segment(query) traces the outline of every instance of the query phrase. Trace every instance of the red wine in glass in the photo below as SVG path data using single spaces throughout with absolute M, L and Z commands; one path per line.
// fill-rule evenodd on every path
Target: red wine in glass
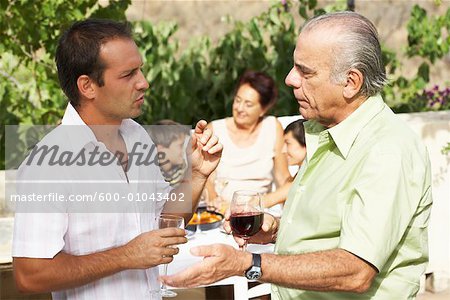
M 252 236 L 256 234 L 261 229 L 263 222 L 264 214 L 260 212 L 247 212 L 245 213 L 235 213 L 230 216 L 230 224 L 234 234 L 237 236 L 244 238 Z
M 240 190 L 235 192 L 234 192 L 230 206 L 230 224 L 233 234 L 244 239 L 244 244 L 241 248 L 241 250 L 245 251 L 248 239 L 252 236 L 259 232 L 262 226 L 264 217 L 263 215 L 264 211 L 261 202 L 261 198 L 258 192 L 247 190 Z

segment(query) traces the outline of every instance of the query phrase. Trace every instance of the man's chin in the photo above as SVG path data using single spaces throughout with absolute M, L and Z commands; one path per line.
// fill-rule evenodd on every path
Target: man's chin
M 301 107 L 299 107 L 299 112 L 304 119 L 310 119 L 308 118 L 308 114 L 307 110 Z
M 139 108 L 138 110 L 131 112 L 129 118 L 134 119 L 140 116 L 141 114 L 142 116 L 142 109 Z

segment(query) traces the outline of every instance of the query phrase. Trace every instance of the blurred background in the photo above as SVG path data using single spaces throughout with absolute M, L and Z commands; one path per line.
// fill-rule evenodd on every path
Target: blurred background
M 398 112 L 411 112 L 449 109 L 449 89 L 450 72 L 449 1 L 357 0 L 229 1 L 183 1 L 125 0 L 117 1 L 75 0 L 68 3 L 56 0 L 38 1 L 0 1 L 0 105 L 2 109 L 0 117 L 2 124 L 56 124 L 61 117 L 67 101 L 58 86 L 53 58 L 59 33 L 72 22 L 88 17 L 109 18 L 133 22 L 135 37 L 145 60 L 144 70 L 151 87 L 146 95 L 145 112 L 139 119 L 140 123 L 151 124 L 158 119 L 169 118 L 184 124 L 192 124 L 200 118 L 211 120 L 229 115 L 236 79 L 246 69 L 263 70 L 276 78 L 280 92 L 279 102 L 271 113 L 278 116 L 297 113 L 297 105 L 289 88 L 284 85 L 284 79 L 292 65 L 292 57 L 296 35 L 306 18 L 323 12 L 352 9 L 368 17 L 378 28 L 384 51 L 385 61 L 391 82 L 384 92 L 385 101 Z

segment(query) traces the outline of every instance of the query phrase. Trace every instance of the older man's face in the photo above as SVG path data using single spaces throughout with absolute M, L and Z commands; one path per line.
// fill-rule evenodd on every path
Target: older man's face
M 337 54 L 332 52 L 338 40 L 333 35 L 333 29 L 314 29 L 311 31 L 302 32 L 298 39 L 294 53 L 294 65 L 285 80 L 286 84 L 293 88 L 294 95 L 299 104 L 299 110 L 303 118 L 316 120 L 325 126 L 330 127 L 336 125 L 338 122 L 339 109 L 345 108 L 346 103 L 343 97 L 342 91 L 345 84 L 338 84 L 332 83 L 330 76 L 332 68 L 333 56 Z

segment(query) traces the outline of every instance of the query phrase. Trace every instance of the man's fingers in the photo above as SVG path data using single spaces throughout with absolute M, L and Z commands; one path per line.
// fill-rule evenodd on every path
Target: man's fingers
M 224 244 L 215 244 L 211 245 L 208 245 L 192 247 L 190 251 L 192 255 L 206 257 L 220 256 L 220 254 L 223 254 L 226 249 L 224 248 L 230 247 L 231 249 L 231 246 Z
M 172 262 L 173 260 L 173 256 L 172 256 L 166 255 L 168 256 L 165 256 L 161 258 L 161 263 L 159 264 L 167 264 Z
M 203 261 L 198 263 L 179 273 L 169 276 L 161 276 L 160 279 L 169 286 L 190 288 L 202 285 L 207 285 L 227 277 L 226 272 L 224 273 L 221 267 L 227 260 L 233 260 L 232 254 L 236 251 L 231 246 L 223 244 L 213 244 L 215 245 L 192 247 L 191 253 L 197 256 L 204 256 Z
M 163 237 L 183 237 L 186 235 L 186 231 L 183 229 L 173 227 L 169 228 L 159 229 L 160 236 Z
M 211 149 L 212 147 L 217 145 L 219 140 L 217 136 L 213 135 L 211 135 L 210 138 L 207 139 L 206 143 L 203 148 L 202 150 L 207 151 Z M 203 141 L 203 136 L 202 139 Z
M 212 134 L 212 132 L 211 130 L 207 128 L 207 122 L 203 120 L 202 120 L 197 123 L 194 131 L 197 136 L 199 140 L 202 145 L 206 145 Z
M 268 221 L 270 220 L 266 221 L 265 221 L 262 226 L 262 230 L 265 232 L 267 232 L 271 230 L 273 226 L 273 220 Z
M 203 132 L 203 133 L 198 135 L 199 139 L 200 139 L 200 143 L 205 146 L 210 139 L 212 135 L 212 131 L 210 129 L 206 128 Z
M 210 154 L 214 154 L 221 153 L 223 149 L 223 145 L 220 143 L 218 143 L 212 147 L 208 150 L 206 151 Z
M 162 255 L 167 256 L 173 256 L 179 253 L 179 248 L 175 247 L 164 247 L 166 248 L 162 248 L 161 253 Z
M 239 246 L 245 245 L 244 244 L 244 239 L 241 238 L 236 236 L 233 236 L 234 239 Z
M 187 243 L 187 238 L 183 236 L 184 237 L 165 237 L 163 241 L 163 245 L 164 247 L 176 245 L 183 244 Z
M 264 221 L 262 226 L 262 230 L 266 232 L 268 232 L 272 230 L 275 224 L 275 220 L 274 217 L 269 214 L 264 214 Z
M 198 121 L 195 127 L 194 132 L 197 134 L 202 134 L 204 130 L 207 126 L 208 123 L 204 120 L 199 120 L 201 121 Z
M 194 287 L 198 285 L 196 281 L 202 274 L 201 262 L 179 273 L 173 275 L 167 276 L 160 276 L 160 281 L 170 286 L 175 287 L 186 287 L 184 288 Z
M 191 254 L 195 256 L 201 256 L 203 257 L 214 256 L 214 246 L 195 246 L 197 247 L 192 247 L 190 250 Z
M 231 233 L 232 230 L 231 229 L 230 223 L 226 221 L 227 222 L 224 222 L 223 226 L 224 230 L 228 233 Z

